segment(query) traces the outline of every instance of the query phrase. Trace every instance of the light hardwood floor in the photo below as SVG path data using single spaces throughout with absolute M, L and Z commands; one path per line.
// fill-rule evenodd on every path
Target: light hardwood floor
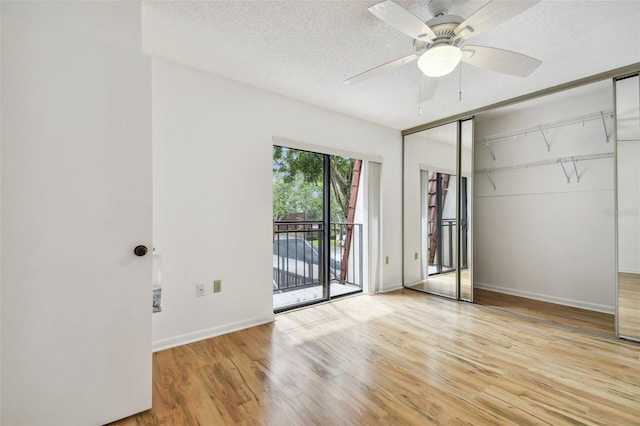
M 413 284 L 409 286 L 411 289 L 427 292 L 452 298 L 456 297 L 456 271 L 452 272 L 446 273 L 431 276 L 425 281 Z
M 584 330 L 590 332 L 615 336 L 615 319 L 614 315 L 530 299 L 476 288 L 474 288 L 474 302 L 481 305 L 504 310 L 509 312 L 559 324 Z
M 619 273 L 619 302 L 619 329 L 620 335 L 626 336 L 635 339 L 640 339 L 640 274 L 626 273 Z
M 637 425 L 640 418 L 640 346 L 576 332 L 507 315 L 467 303 L 456 302 L 410 290 L 400 290 L 392 293 L 354 297 L 279 315 L 274 323 L 256 327 L 156 353 L 153 366 L 153 409 L 117 423 L 121 425 L 399 425 L 460 424 L 483 425 L 572 424 Z
M 416 290 L 451 298 L 456 298 L 456 280 L 457 274 L 454 270 L 453 272 L 444 273 L 430 276 L 425 281 L 409 285 L 408 287 Z M 471 278 L 469 269 L 465 269 L 461 271 L 460 299 L 465 300 L 470 300 L 471 296 Z

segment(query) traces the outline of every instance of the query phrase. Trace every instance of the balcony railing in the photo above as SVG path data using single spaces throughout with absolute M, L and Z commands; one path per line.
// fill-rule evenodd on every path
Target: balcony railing
M 330 234 L 330 242 L 328 250 L 324 250 L 323 246 L 325 229 L 322 222 L 308 221 L 291 221 L 285 222 L 279 221 L 274 223 L 273 266 L 273 292 L 281 292 L 294 290 L 322 285 L 325 281 L 329 283 L 349 284 L 362 288 L 363 278 L 363 265 L 362 261 L 363 251 L 362 224 L 346 223 L 332 223 L 329 230 Z M 329 276 L 326 281 L 322 275 L 324 258 L 329 255 Z
M 449 272 L 456 269 L 454 260 L 455 256 L 454 250 L 457 236 L 456 233 L 456 219 L 441 219 L 441 239 L 442 247 L 439 248 L 437 230 L 437 220 L 428 220 L 428 249 L 435 249 L 434 253 L 429 255 L 429 275 Z M 465 222 L 463 220 L 462 225 L 462 235 L 460 240 L 461 248 L 461 269 L 467 269 L 467 260 L 468 230 Z
M 437 230 L 437 220 L 431 220 L 427 221 L 428 225 L 428 248 L 435 249 L 434 253 L 430 255 L 429 269 L 434 271 L 429 274 L 447 272 L 455 269 L 454 260 L 454 251 L 456 234 L 455 231 L 456 223 L 455 219 L 442 219 L 440 231 Z M 436 234 L 441 233 L 441 235 Z

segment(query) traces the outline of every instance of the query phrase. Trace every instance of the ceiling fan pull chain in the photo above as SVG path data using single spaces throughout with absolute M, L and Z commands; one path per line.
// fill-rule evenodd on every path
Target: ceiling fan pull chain
M 460 63 L 459 66 L 459 101 L 462 101 L 462 63 Z
M 420 117 L 422 114 L 422 106 L 423 98 L 422 85 L 420 80 L 419 79 L 418 88 L 419 91 L 418 96 L 418 110 Z M 422 78 L 422 76 L 418 77 L 421 78 Z

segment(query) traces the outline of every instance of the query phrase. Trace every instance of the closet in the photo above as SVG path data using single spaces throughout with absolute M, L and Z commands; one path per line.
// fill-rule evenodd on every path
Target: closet
M 480 111 L 464 119 L 431 127 L 427 125 L 404 132 L 403 159 L 403 273 L 405 287 L 453 299 L 468 301 L 512 314 L 596 334 L 640 341 L 640 161 L 640 76 L 636 74 L 606 79 L 534 96 L 527 100 Z
M 475 210 L 475 283 L 477 303 L 555 323 L 608 335 L 615 334 L 616 287 L 615 283 L 614 114 L 612 81 L 605 81 L 546 96 L 477 115 L 474 134 L 476 183 L 474 195 Z

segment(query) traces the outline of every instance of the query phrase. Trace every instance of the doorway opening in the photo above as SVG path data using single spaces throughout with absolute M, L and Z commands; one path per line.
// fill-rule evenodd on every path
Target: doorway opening
M 363 222 L 358 200 L 362 182 L 361 175 L 363 164 L 362 160 L 307 151 L 273 145 L 273 275 L 272 279 L 274 311 L 278 312 L 363 291 Z
M 422 171 L 427 177 L 427 184 L 425 200 L 426 206 L 423 216 L 423 220 L 426 224 L 427 228 L 426 251 L 428 259 L 426 276 L 431 276 L 448 273 L 455 270 L 454 256 L 455 252 L 455 229 L 456 225 L 455 212 L 455 198 L 456 176 L 450 174 L 431 171 Z M 450 183 L 453 191 L 448 191 Z
M 466 202 L 467 198 L 467 177 L 461 176 L 459 182 L 456 174 L 427 170 L 421 171 L 422 213 L 423 239 L 422 237 L 423 269 L 422 276 L 424 289 L 448 297 L 455 297 L 456 261 L 457 248 L 456 244 L 460 243 L 460 273 L 464 274 L 468 267 L 468 227 Z M 460 214 L 460 238 L 458 239 L 456 216 L 456 199 L 459 191 L 461 205 Z

